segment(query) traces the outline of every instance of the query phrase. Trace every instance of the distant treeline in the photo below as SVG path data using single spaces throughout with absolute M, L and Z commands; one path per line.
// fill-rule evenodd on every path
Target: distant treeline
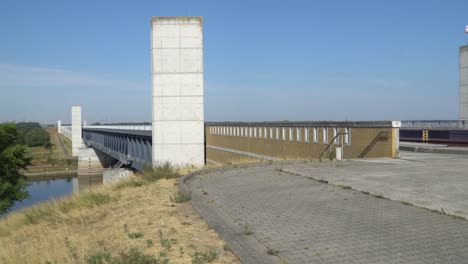
M 20 136 L 22 143 L 30 147 L 43 146 L 47 148 L 51 147 L 50 136 L 48 132 L 38 123 L 34 122 L 23 122 L 15 124 Z

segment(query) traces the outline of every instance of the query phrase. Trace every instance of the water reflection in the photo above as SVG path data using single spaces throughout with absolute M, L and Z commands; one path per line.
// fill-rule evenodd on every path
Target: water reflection
M 81 192 L 89 189 L 93 187 L 100 186 L 103 184 L 103 177 L 104 176 L 101 175 L 97 176 L 79 176 L 73 179 L 73 180 L 77 182 L 73 184 L 73 191 L 74 193 L 79 192 Z
M 8 210 L 6 214 L 16 211 L 22 208 L 29 207 L 37 203 L 70 195 L 71 194 L 84 191 L 97 186 L 101 186 L 103 183 L 103 175 L 91 176 L 68 176 L 53 175 L 30 178 L 30 184 L 27 189 L 29 194 L 29 198 L 17 202 Z

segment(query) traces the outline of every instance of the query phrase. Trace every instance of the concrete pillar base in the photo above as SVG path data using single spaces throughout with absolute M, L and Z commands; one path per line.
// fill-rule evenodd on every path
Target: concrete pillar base
M 103 183 L 104 185 L 108 184 L 113 183 L 120 180 L 125 179 L 134 175 L 133 171 L 127 169 L 121 168 L 117 169 L 105 169 L 103 175 Z
M 105 155 L 98 152 L 91 148 L 80 148 L 78 155 L 78 176 L 102 175 L 104 171 L 104 168 L 111 166 L 117 162 L 115 160 Z

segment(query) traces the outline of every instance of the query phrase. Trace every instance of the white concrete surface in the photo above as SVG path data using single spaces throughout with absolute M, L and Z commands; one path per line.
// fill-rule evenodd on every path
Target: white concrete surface
M 349 186 L 357 190 L 367 192 L 393 200 L 407 202 L 422 207 L 468 218 L 468 156 L 409 152 L 403 151 L 400 159 L 381 158 L 348 160 L 337 163 L 319 164 L 310 163 L 286 165 L 281 168 L 285 171 L 320 180 L 324 180 L 336 185 Z
M 61 120 L 58 120 L 57 125 L 57 130 L 60 135 L 62 132 Z
M 72 106 L 71 112 L 72 116 L 72 155 L 73 157 L 77 157 L 79 153 L 79 150 L 84 147 L 82 137 L 82 126 L 81 122 L 82 118 L 81 113 L 81 106 Z
M 459 87 L 460 85 L 459 92 L 459 119 L 468 120 L 468 45 L 459 48 L 460 52 L 459 57 Z
M 105 169 L 103 173 L 103 183 L 104 185 L 112 183 L 125 179 L 134 175 L 133 171 L 127 169 L 121 168 L 117 168 L 119 169 Z
M 202 17 L 154 17 L 151 21 L 152 33 L 151 40 L 152 62 L 153 110 L 153 144 L 153 165 L 158 165 L 165 162 L 169 162 L 177 166 L 191 165 L 204 166 L 204 126 L 203 49 Z
M 78 152 L 78 175 L 102 175 L 104 170 L 104 167 L 99 157 L 97 151 L 92 148 L 80 148 Z

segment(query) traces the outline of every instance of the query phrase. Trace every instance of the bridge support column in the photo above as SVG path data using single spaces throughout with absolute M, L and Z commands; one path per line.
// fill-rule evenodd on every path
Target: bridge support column
M 57 130 L 59 134 L 62 134 L 61 120 L 58 120 L 57 125 Z
M 92 148 L 82 148 L 79 150 L 78 161 L 78 176 L 85 175 L 103 175 L 104 168 L 111 166 L 117 162 L 116 160 L 95 150 Z
M 459 47 L 459 120 L 468 120 L 468 45 Z
M 176 166 L 192 165 L 197 166 L 203 166 L 205 161 L 204 152 L 204 126 L 203 51 L 202 17 L 154 17 L 151 21 L 152 35 L 151 40 L 152 68 L 153 106 L 152 158 L 154 167 L 167 161 Z
M 84 147 L 83 144 L 82 136 L 81 111 L 81 106 L 72 106 L 71 112 L 72 118 L 72 156 L 74 157 L 78 157 L 79 151 L 80 149 Z

